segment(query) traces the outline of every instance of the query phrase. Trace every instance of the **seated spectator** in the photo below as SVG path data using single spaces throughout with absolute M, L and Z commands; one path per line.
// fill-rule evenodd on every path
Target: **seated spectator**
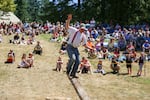
M 33 66 L 34 58 L 32 53 L 29 53 L 29 55 L 27 59 L 28 64 L 29 62 L 29 67 L 33 67 L 34 65 Z
M 142 51 L 142 45 L 143 45 L 145 41 L 143 36 L 141 35 L 137 35 L 136 44 L 136 50 L 141 51 Z
M 117 61 L 120 56 L 120 52 L 119 48 L 115 48 L 113 54 L 114 52 L 114 56 L 116 57 Z
M 92 74 L 91 69 L 91 63 L 86 59 L 88 58 L 82 57 L 81 63 L 80 66 L 80 71 L 78 72 L 83 73 L 88 73 L 89 70 Z
M 115 58 L 114 56 L 112 59 L 111 65 L 110 66 L 113 71 L 114 74 L 119 73 L 120 67 L 118 64 L 118 63 Z
M 118 59 L 117 60 L 117 61 L 122 63 L 126 60 L 126 56 L 127 54 L 122 53 Z M 128 52 L 128 54 L 129 54 L 129 53 Z
M 92 49 L 96 48 L 95 47 L 91 40 L 90 41 L 90 37 L 87 41 L 87 44 L 88 48 L 86 48 L 86 51 L 90 51 L 91 48 Z M 89 48 L 90 48 L 90 49 L 89 49 Z
M 129 53 L 131 50 L 135 50 L 135 48 L 132 42 L 130 42 L 127 46 L 126 48 Z
M 97 54 L 96 49 L 90 49 L 90 51 L 88 51 L 88 58 L 89 58 L 93 59 L 97 57 Z
M 104 46 L 100 52 L 100 54 L 101 54 L 103 59 L 107 58 L 108 56 L 108 49 L 105 47 Z
M 63 41 L 63 37 L 62 34 L 59 34 L 58 39 L 57 37 L 57 42 L 62 42 Z
M 118 41 L 118 46 L 121 51 L 125 50 L 126 48 L 126 40 L 123 34 L 121 34 Z
M 16 44 L 20 44 L 20 39 L 19 41 L 20 37 L 18 33 L 16 33 L 13 38 L 13 40 L 10 40 L 10 43 Z
M 26 54 L 23 54 L 21 59 L 21 63 L 19 65 L 18 63 L 18 68 L 29 68 L 30 67 L 30 63 L 27 61 Z
M 23 34 L 20 41 L 20 44 L 26 44 L 25 38 Z
M 111 38 L 108 44 L 108 51 L 111 52 L 114 50 L 114 38 Z
M 4 62 L 6 63 L 13 63 L 15 60 L 15 54 L 12 49 L 11 51 L 10 49 L 10 51 L 7 56 L 7 61 Z
M 91 58 L 96 58 L 96 51 L 95 47 L 90 38 L 89 38 L 87 42 L 87 46 L 89 47 L 84 49 L 88 52 L 88 57 Z
M 56 29 L 55 30 L 52 35 L 51 40 L 51 41 L 55 41 L 53 42 L 57 41 L 59 35 Z
M 94 28 L 91 32 L 91 38 L 92 36 L 95 41 L 96 37 L 97 39 L 99 35 L 96 29 Z
M 29 36 L 27 42 L 28 45 L 33 44 L 33 37 L 31 36 Z
M 59 52 L 61 54 L 65 54 L 67 51 L 66 52 L 67 42 L 63 41 Z
M 42 46 L 41 46 L 39 41 L 37 41 L 37 44 L 34 48 L 34 49 L 33 53 L 41 55 L 43 51 L 42 50 Z
M 112 58 L 114 57 L 114 54 L 110 52 L 109 51 L 108 56 L 109 61 L 113 59 Z
M 106 74 L 102 67 L 102 60 L 99 60 L 98 64 L 97 65 L 97 70 L 93 72 L 98 73 L 102 73 L 104 76 Z
M 146 52 L 144 53 L 149 54 L 150 52 L 150 44 L 147 39 L 143 45 L 142 44 L 143 52 Z
M 60 72 L 62 68 L 63 61 L 61 57 L 58 57 L 58 59 L 56 63 L 56 71 L 59 71 Z
M 101 48 L 101 44 L 100 39 L 96 39 L 95 48 L 97 52 L 100 52 Z

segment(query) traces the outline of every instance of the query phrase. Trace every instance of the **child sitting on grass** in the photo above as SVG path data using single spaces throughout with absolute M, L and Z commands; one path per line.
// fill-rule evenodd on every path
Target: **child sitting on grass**
M 102 60 L 99 60 L 97 66 L 97 70 L 93 72 L 98 73 L 102 73 L 104 76 L 106 74 L 102 67 Z
M 29 53 L 27 60 L 28 63 L 30 64 L 29 67 L 33 67 L 34 65 L 33 64 L 34 58 L 32 53 Z
M 36 54 L 42 55 L 43 50 L 41 44 L 40 46 L 40 41 L 37 41 L 37 43 L 35 47 L 34 46 L 34 50 L 33 53 Z
M 86 59 L 88 58 L 82 57 L 81 63 L 80 66 L 80 71 L 78 72 L 83 73 L 88 73 L 89 70 L 92 74 L 91 67 L 91 63 Z
M 27 61 L 26 54 L 23 54 L 21 59 L 21 63 L 19 65 L 18 63 L 18 68 L 29 68 L 30 67 L 30 63 Z

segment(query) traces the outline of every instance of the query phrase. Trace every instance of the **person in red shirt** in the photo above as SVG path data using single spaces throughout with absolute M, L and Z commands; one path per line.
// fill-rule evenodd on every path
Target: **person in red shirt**
M 10 51 L 7 56 L 7 61 L 4 62 L 6 63 L 13 63 L 15 60 L 15 54 L 12 49 L 11 51 L 10 49 Z

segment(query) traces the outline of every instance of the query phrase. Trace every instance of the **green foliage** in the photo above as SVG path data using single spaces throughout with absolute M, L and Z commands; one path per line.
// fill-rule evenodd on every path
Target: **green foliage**
M 16 9 L 16 5 L 14 4 L 14 0 L 0 0 L 0 10 L 6 12 L 14 12 Z
M 16 0 L 15 3 L 16 4 L 17 4 L 16 10 L 15 13 L 23 22 L 29 20 L 30 17 L 27 11 L 27 9 L 28 5 L 26 0 Z
M 40 17 L 42 20 L 42 21 L 46 22 L 44 21 L 48 20 L 52 22 L 63 21 L 66 19 L 66 15 L 69 13 L 73 13 L 74 11 L 73 12 L 73 7 L 68 5 L 68 2 L 71 0 L 63 0 L 65 1 L 61 0 L 60 0 L 58 4 L 56 4 L 53 2 L 49 2 L 49 0 L 42 0 L 42 5 L 40 13 L 41 11 L 40 16 Z
M 145 78 L 141 77 L 143 78 L 137 77 L 139 78 L 136 77 L 132 78 L 134 77 L 128 78 L 130 77 L 127 77 L 123 79 L 129 82 L 134 82 L 139 84 L 150 85 L 150 78 Z
M 57 9 L 54 3 L 53 2 L 49 2 L 49 0 L 43 0 L 42 3 L 42 4 L 40 12 L 41 12 L 40 15 L 40 19 L 45 22 L 47 20 L 56 21 L 57 19 L 58 14 Z
M 42 0 L 27 0 L 28 4 L 28 10 L 27 10 L 30 17 L 29 18 L 30 21 L 39 21 L 40 19 L 39 18 L 39 14 L 41 6 L 41 3 L 40 5 L 41 1 L 44 1 Z
M 48 0 L 27 0 L 28 2 L 28 12 L 29 16 L 28 17 L 30 21 L 44 21 L 48 20 L 52 22 L 63 21 L 65 21 L 67 14 L 72 13 L 73 15 L 73 21 L 82 21 L 89 20 L 94 17 L 95 18 L 97 22 L 104 22 L 109 23 L 110 21 L 114 24 L 118 23 L 124 25 L 129 24 L 133 24 L 145 22 L 150 22 L 150 0 L 78 0 L 78 2 L 77 4 L 73 3 L 73 0 L 56 0 L 58 1 L 54 0 L 51 2 Z M 5 2 L 9 0 L 0 0 L 0 2 L 5 1 Z M 0 9 L 2 4 L 3 3 L 0 3 Z M 24 0 L 20 0 L 20 3 L 22 1 Z M 18 11 L 20 9 L 17 9 L 17 13 Z M 20 14 L 19 14 L 20 16 L 22 15 Z M 17 0 L 18 1 L 19 3 L 19 0 Z M 26 11 L 21 11 L 24 12 Z M 20 18 L 23 19 L 25 18 Z

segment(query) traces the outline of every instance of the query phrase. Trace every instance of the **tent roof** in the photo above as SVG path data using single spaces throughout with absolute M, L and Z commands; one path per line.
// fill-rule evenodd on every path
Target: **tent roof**
M 0 23 L 3 22 L 7 23 L 7 24 L 11 22 L 16 23 L 21 22 L 21 21 L 14 13 L 10 12 L 9 12 L 1 16 L 0 17 Z

